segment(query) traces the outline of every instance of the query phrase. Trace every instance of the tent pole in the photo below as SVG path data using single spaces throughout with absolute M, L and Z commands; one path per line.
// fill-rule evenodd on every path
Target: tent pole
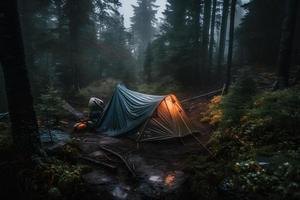
M 194 134 L 193 131 L 191 134 L 200 145 L 213 157 L 214 157 L 211 151 L 203 144 L 202 143 Z
M 140 140 L 142 136 L 142 134 L 143 134 L 145 129 L 149 122 L 150 118 L 148 119 L 147 119 L 145 123 L 141 129 L 142 130 L 138 133 L 140 133 L 137 139 L 137 150 L 141 149 L 140 148 Z

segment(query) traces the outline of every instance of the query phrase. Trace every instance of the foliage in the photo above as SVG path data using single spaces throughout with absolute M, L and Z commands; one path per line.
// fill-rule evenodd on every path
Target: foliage
M 300 165 L 299 158 L 300 154 L 299 143 L 299 135 L 297 131 L 300 127 L 296 122 L 299 122 L 300 103 L 299 94 L 300 91 L 299 86 L 281 91 L 267 92 L 254 96 L 249 94 L 246 102 L 241 102 L 242 97 L 236 100 L 233 94 L 237 86 L 235 85 L 221 103 L 221 111 L 225 113 L 218 128 L 214 133 L 209 143 L 209 145 L 214 157 L 198 156 L 189 158 L 186 164 L 186 169 L 188 173 L 192 174 L 190 182 L 192 199 L 218 199 L 222 197 L 224 199 L 299 199 L 300 195 L 299 190 L 300 173 L 299 169 Z M 225 107 L 230 105 L 224 100 L 232 102 L 232 98 L 236 102 L 243 103 L 243 109 L 229 109 Z M 236 119 L 235 123 L 228 123 L 228 119 Z M 240 94 L 245 94 L 241 88 L 239 88 Z
M 170 78 L 165 78 L 164 80 L 149 84 L 140 84 L 136 86 L 137 91 L 148 94 L 159 94 L 163 95 L 172 93 L 176 93 L 180 91 L 181 89 L 176 82 L 172 81 L 172 79 Z
M 300 95 L 299 89 L 289 89 L 280 91 L 272 92 L 267 92 L 259 96 L 254 103 L 253 108 L 246 113 L 243 117 L 243 121 L 241 129 L 241 134 L 245 137 L 251 139 L 253 136 L 260 143 L 262 144 L 279 142 L 279 144 L 284 142 L 288 139 L 290 143 L 286 145 L 281 145 L 291 147 L 295 146 L 300 140 L 299 134 L 298 130 L 300 129 L 299 123 L 300 119 Z
M 247 161 L 237 162 L 233 167 L 234 171 L 234 175 L 226 181 L 226 186 L 229 189 L 239 193 L 241 196 L 241 192 L 245 198 L 253 196 L 256 192 L 261 195 L 256 195 L 261 199 L 265 197 L 265 196 L 269 199 L 298 199 L 300 195 L 299 191 L 300 187 L 299 183 L 300 179 L 299 162 L 294 162 L 297 160 L 292 160 L 293 163 L 288 162 L 284 162 L 276 163 L 276 165 L 272 166 L 273 163 L 268 163 L 265 167 L 256 161 L 250 160 L 245 160 Z M 294 152 L 298 155 L 296 156 L 300 156 L 299 152 Z
M 208 123 L 211 125 L 216 125 L 220 123 L 223 115 L 221 108 L 220 107 L 222 96 L 220 95 L 218 96 L 214 96 L 210 102 L 208 106 L 209 107 L 207 111 L 205 113 L 201 113 L 202 117 L 201 118 L 201 122 L 204 123 Z
M 96 81 L 91 84 L 88 86 L 80 90 L 79 95 L 83 97 L 86 101 L 87 102 L 89 98 L 94 97 L 92 96 L 97 97 L 101 99 L 109 100 L 109 99 L 112 95 L 118 83 L 120 83 L 120 81 L 113 79 L 108 78 L 100 81 Z
M 48 194 L 52 196 L 53 195 L 57 195 L 61 194 L 68 199 L 79 199 L 81 194 L 85 191 L 84 183 L 80 175 L 84 172 L 85 168 L 84 166 L 75 165 L 71 165 L 62 161 L 54 159 L 50 162 L 42 164 L 42 165 L 35 169 L 34 176 L 34 184 L 39 188 L 36 188 L 41 195 L 43 196 Z
M 40 102 L 37 107 L 37 111 L 39 116 L 46 124 L 45 124 L 47 128 L 54 126 L 55 126 L 61 117 L 64 113 L 62 107 L 64 103 L 64 102 L 60 95 L 60 92 L 53 87 L 51 85 L 47 90 L 45 94 L 42 94 L 40 98 Z
M 229 92 L 223 100 L 221 105 L 223 112 L 224 116 L 224 120 L 222 121 L 222 125 L 224 125 L 239 124 L 242 116 L 251 106 L 251 103 L 256 94 L 256 85 L 249 71 L 242 71 L 241 74 L 236 81 L 232 86 L 229 91 Z

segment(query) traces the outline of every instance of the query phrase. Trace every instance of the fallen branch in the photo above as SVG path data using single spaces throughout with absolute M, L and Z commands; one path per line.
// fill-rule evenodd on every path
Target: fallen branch
M 98 145 L 100 148 L 112 154 L 113 154 L 121 159 L 124 163 L 133 176 L 136 177 L 136 173 L 134 171 L 134 166 L 131 166 L 130 164 L 124 156 L 117 152 L 102 145 Z
M 86 143 L 94 144 L 96 145 L 101 149 L 116 156 L 117 157 L 122 161 L 133 176 L 136 177 L 136 174 L 134 168 L 136 167 L 133 165 L 131 166 L 130 164 L 124 156 L 114 150 L 111 149 L 103 145 L 100 145 L 95 142 L 83 142 Z

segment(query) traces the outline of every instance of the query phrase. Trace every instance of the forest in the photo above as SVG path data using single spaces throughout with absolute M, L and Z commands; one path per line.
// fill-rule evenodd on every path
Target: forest
M 0 199 L 102 200 L 201 200 L 234 199 L 295 200 L 300 198 L 300 0 L 89 0 L 0 0 Z

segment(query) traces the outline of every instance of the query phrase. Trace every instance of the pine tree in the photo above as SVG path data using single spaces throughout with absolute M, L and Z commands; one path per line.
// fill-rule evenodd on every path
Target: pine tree
M 162 33 L 165 38 L 165 42 L 167 45 L 167 51 L 168 56 L 166 61 L 167 63 L 166 65 L 170 67 L 167 71 L 177 80 L 185 84 L 199 84 L 199 80 L 202 80 L 201 77 L 205 76 L 203 70 L 202 66 L 200 64 L 199 59 L 201 56 L 200 36 L 201 28 L 200 20 L 201 8 L 201 0 L 191 0 L 187 1 L 175 0 L 168 0 L 166 9 L 164 13 L 165 17 L 165 21 L 162 26 Z
M 145 54 L 144 70 L 144 75 L 147 82 L 150 83 L 152 80 L 152 75 L 153 55 L 151 43 L 149 43 L 145 53 L 146 55 Z
M 223 1 L 222 18 L 221 27 L 220 36 L 218 56 L 217 63 L 219 72 L 219 74 L 221 69 L 220 69 L 222 64 L 224 60 L 224 53 L 226 41 L 227 25 L 228 16 L 229 8 L 229 0 L 225 0 Z
M 229 39 L 229 47 L 228 52 L 227 65 L 226 80 L 226 84 L 225 91 L 227 94 L 230 85 L 231 83 L 231 74 L 232 62 L 233 52 L 234 34 L 235 16 L 236 10 L 236 6 L 237 0 L 231 0 L 230 18 L 230 22 Z
M 282 25 L 282 31 L 280 44 L 278 62 L 278 87 L 281 88 L 287 88 L 289 85 L 289 73 L 291 62 L 291 57 L 293 49 L 293 42 L 297 16 L 298 9 L 298 5 L 299 1 L 297 0 L 287 0 L 286 3 L 286 7 L 285 18 Z
M 155 31 L 155 27 L 156 20 L 155 16 L 157 12 L 156 8 L 158 7 L 155 4 L 156 0 L 138 0 L 137 2 L 137 6 L 133 6 L 134 11 L 134 15 L 131 19 L 132 24 L 131 26 L 137 47 L 137 54 L 140 65 L 144 62 L 144 57 L 147 46 L 153 39 Z
M 272 66 L 276 66 L 277 57 L 278 57 L 279 48 L 281 33 L 280 28 L 282 23 L 284 11 L 284 5 L 286 1 L 279 0 L 267 1 L 257 0 L 253 0 L 248 3 L 243 5 L 243 9 L 246 11 L 238 30 L 237 28 L 238 46 L 239 50 L 237 52 L 243 54 L 237 57 L 244 57 L 243 60 L 250 64 L 255 64 L 259 63 L 265 65 Z M 265 8 L 268 8 L 267 13 Z
M 92 72 L 91 73 L 92 68 L 87 68 L 87 60 L 93 62 L 93 59 L 88 58 L 92 54 L 91 50 L 95 48 L 96 41 L 96 37 L 95 22 L 93 21 L 91 16 L 93 12 L 93 5 L 92 0 L 87 0 L 83 1 L 79 0 L 67 0 L 64 7 L 65 14 L 68 20 L 69 40 L 69 54 L 68 71 L 64 74 L 68 75 L 72 75 L 68 78 L 71 79 L 71 86 L 75 91 L 86 85 L 89 80 L 89 76 Z
M 210 67 L 212 66 L 213 62 L 213 57 L 215 41 L 215 34 L 216 18 L 216 12 L 217 4 L 217 0 L 213 0 L 212 8 L 212 12 L 211 17 L 212 15 L 211 24 L 210 34 L 209 51 L 209 57 L 208 55 L 209 62 L 208 62 Z
M 202 58 L 203 62 L 202 63 L 205 68 L 205 73 L 207 73 L 208 68 L 207 70 L 208 53 L 209 35 L 210 26 L 211 16 L 211 0 L 205 0 L 204 3 L 204 20 L 203 25 L 202 42 L 202 49 L 203 53 L 202 54 Z

